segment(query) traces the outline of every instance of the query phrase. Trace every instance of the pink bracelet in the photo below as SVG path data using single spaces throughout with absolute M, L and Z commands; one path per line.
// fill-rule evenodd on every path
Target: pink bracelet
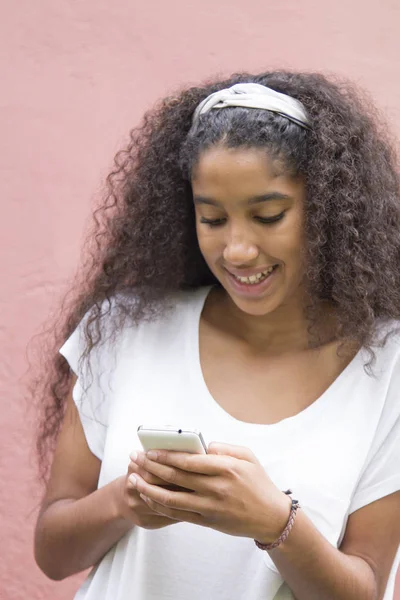
M 293 527 L 297 511 L 300 507 L 299 501 L 292 498 L 292 503 L 289 518 L 285 528 L 282 533 L 276 541 L 272 543 L 268 544 L 263 544 L 254 539 L 255 543 L 259 549 L 268 551 L 273 549 L 281 545 L 288 537 Z M 288 490 L 284 492 L 287 495 L 293 494 L 291 490 Z

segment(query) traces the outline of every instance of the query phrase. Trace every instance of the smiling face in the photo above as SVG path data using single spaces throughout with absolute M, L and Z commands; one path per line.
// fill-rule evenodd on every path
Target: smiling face
M 192 187 L 195 206 L 197 235 L 201 251 L 208 266 L 239 309 L 251 315 L 267 315 L 282 306 L 301 303 L 303 294 L 302 282 L 304 270 L 302 265 L 303 233 L 303 212 L 305 191 L 302 179 L 292 177 L 277 160 L 272 161 L 264 150 L 256 148 L 229 148 L 219 145 L 206 150 L 201 154 L 192 174 Z

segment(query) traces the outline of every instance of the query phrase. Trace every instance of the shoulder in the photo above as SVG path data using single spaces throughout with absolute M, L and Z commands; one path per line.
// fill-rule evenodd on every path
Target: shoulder
M 383 341 L 387 341 L 392 340 L 396 346 L 400 346 L 400 320 L 392 319 L 387 319 L 383 320 L 379 320 L 376 325 L 375 332 L 378 344 Z
M 148 332 L 177 325 L 183 326 L 185 319 L 195 319 L 201 312 L 206 297 L 207 297 L 210 287 L 202 287 L 191 290 L 179 291 L 167 294 L 159 303 L 148 309 L 146 305 L 146 300 L 141 298 L 135 291 L 116 294 L 111 298 L 89 308 L 70 336 L 65 342 L 60 351 L 62 355 L 73 353 L 83 355 L 87 349 L 89 340 L 96 354 L 107 352 L 113 346 L 120 346 L 127 336 L 131 341 L 133 336 L 144 330 Z
M 125 324 L 130 330 L 158 328 L 165 326 L 169 326 L 179 322 L 182 327 L 186 320 L 197 319 L 201 312 L 207 296 L 211 287 L 202 287 L 188 290 L 184 290 L 167 293 L 161 300 L 156 303 L 152 303 L 151 307 L 146 307 L 146 300 L 137 299 L 134 294 L 130 296 L 123 296 L 121 295 L 114 300 L 114 316 L 124 314 L 131 315 L 125 320 Z M 136 303 L 140 303 L 139 308 Z
M 374 378 L 379 379 L 397 371 L 400 366 L 400 321 L 396 320 L 382 320 L 377 322 L 373 335 L 372 342 L 369 347 L 362 348 L 359 353 L 366 371 Z
M 201 287 L 193 289 L 177 291 L 166 293 L 164 297 L 158 301 L 148 302 L 145 296 L 141 297 L 134 289 L 130 292 L 119 293 L 97 306 L 91 306 L 78 326 L 82 330 L 86 323 L 93 319 L 98 322 L 100 328 L 106 333 L 111 334 L 119 323 L 119 329 L 145 326 L 151 324 L 158 324 L 165 323 L 185 312 L 192 312 L 201 309 L 211 287 Z
M 167 294 L 157 303 L 148 304 L 145 298 L 141 298 L 134 294 L 120 294 L 114 297 L 110 303 L 104 303 L 101 308 L 100 324 L 101 330 L 101 340 L 99 351 L 108 355 L 112 349 L 119 356 L 127 352 L 131 353 L 138 349 L 153 348 L 155 344 L 160 345 L 163 341 L 167 344 L 173 340 L 177 342 L 180 337 L 193 330 L 200 317 L 204 303 L 210 288 L 203 287 L 190 290 L 179 291 Z
M 334 389 L 347 399 L 345 405 L 358 424 L 363 437 L 372 439 L 377 433 L 384 436 L 388 434 L 392 426 L 400 417 L 400 321 L 386 321 L 377 324 L 373 343 L 368 347 L 363 347 L 348 366 L 343 377 L 338 380 L 340 384 Z M 337 410 L 339 415 L 343 405 L 338 403 Z
M 380 417 L 380 425 L 384 430 L 389 431 L 392 427 L 394 423 L 400 421 L 400 321 L 396 320 L 390 320 L 379 324 L 375 343 L 372 347 L 372 350 L 375 354 L 375 359 L 370 367 L 372 372 L 369 378 L 371 388 L 376 392 L 375 403 L 382 403 L 382 411 Z

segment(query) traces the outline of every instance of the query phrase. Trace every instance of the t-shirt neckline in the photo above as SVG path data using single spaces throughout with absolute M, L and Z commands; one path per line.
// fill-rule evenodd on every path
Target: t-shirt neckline
M 360 349 L 350 362 L 324 392 L 311 404 L 295 415 L 283 419 L 277 422 L 268 424 L 247 422 L 236 418 L 224 409 L 212 395 L 205 381 L 201 365 L 200 354 L 200 319 L 207 298 L 213 286 L 209 286 L 200 290 L 194 311 L 191 315 L 189 331 L 189 361 L 195 386 L 200 398 L 207 403 L 207 407 L 211 410 L 216 419 L 228 421 L 237 426 L 254 431 L 262 429 L 272 431 L 297 427 L 304 422 L 315 417 L 328 408 L 331 402 L 340 402 L 340 395 L 337 391 L 344 381 L 348 379 L 357 367 L 362 359 L 363 348 Z

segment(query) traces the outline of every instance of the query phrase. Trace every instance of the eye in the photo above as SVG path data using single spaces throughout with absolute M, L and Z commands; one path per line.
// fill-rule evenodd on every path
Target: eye
M 216 219 L 207 219 L 204 217 L 200 217 L 200 223 L 205 224 L 206 224 L 210 227 L 217 227 L 222 225 L 225 223 L 225 219 L 224 218 Z
M 283 211 L 277 215 L 270 217 L 255 217 L 255 218 L 259 223 L 264 224 L 272 224 L 282 220 L 285 214 L 285 211 Z

